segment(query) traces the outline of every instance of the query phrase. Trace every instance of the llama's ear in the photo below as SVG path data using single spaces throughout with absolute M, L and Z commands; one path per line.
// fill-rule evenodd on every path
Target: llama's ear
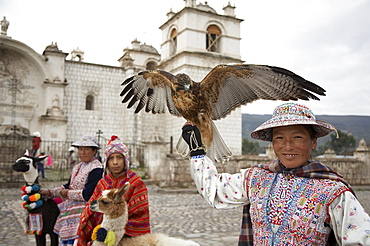
M 124 192 L 124 193 L 129 189 L 130 185 L 129 181 L 128 183 L 127 181 L 122 188 L 123 188 Z
M 128 183 L 127 181 L 120 189 L 119 188 L 115 194 L 114 198 L 116 201 L 117 202 L 121 200 L 121 197 L 122 199 L 125 193 L 128 189 L 130 185 L 129 181 Z
M 26 157 L 30 156 L 28 149 L 26 149 L 24 156 L 28 156 Z
M 38 162 L 43 160 L 49 155 L 43 155 L 45 156 L 40 156 L 35 158 L 35 161 Z

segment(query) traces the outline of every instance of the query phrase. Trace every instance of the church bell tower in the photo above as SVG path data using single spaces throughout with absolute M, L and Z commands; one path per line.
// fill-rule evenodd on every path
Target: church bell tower
M 172 10 L 167 13 L 167 21 L 159 28 L 162 30 L 161 61 L 159 65 L 159 69 L 165 70 L 173 74 L 184 73 L 188 74 L 194 81 L 201 81 L 210 70 L 217 65 L 221 64 L 236 63 L 242 63 L 240 52 L 240 25 L 243 20 L 236 18 L 233 6 L 229 2 L 227 6 L 223 8 L 224 14 L 218 14 L 207 2 L 196 4 L 196 0 L 185 0 L 185 7 L 175 14 Z M 226 143 L 234 155 L 241 155 L 241 126 L 241 110 L 239 107 L 224 119 L 215 121 L 215 123 Z M 179 126 L 183 124 L 184 119 L 174 117 L 168 114 L 160 122 L 166 122 L 167 139 L 172 136 L 177 136 L 181 135 Z
M 215 66 L 219 64 L 236 63 L 241 63 L 240 48 L 240 24 L 243 20 L 236 18 L 234 11 L 235 7 L 230 4 L 223 8 L 225 14 L 219 14 L 211 7 L 206 2 L 197 4 L 195 0 L 185 0 L 185 7 L 177 13 L 170 11 L 167 15 L 168 19 L 160 28 L 162 32 L 161 59 L 160 68 L 173 73 L 183 72 L 188 74 L 195 80 L 200 80 Z

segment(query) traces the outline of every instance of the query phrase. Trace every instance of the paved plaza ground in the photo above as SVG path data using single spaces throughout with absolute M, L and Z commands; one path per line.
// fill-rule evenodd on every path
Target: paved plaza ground
M 195 241 L 202 245 L 222 246 L 237 245 L 238 238 L 242 214 L 242 208 L 227 210 L 218 210 L 211 207 L 195 192 L 195 189 L 162 189 L 153 185 L 148 185 L 151 217 L 152 232 L 161 232 L 168 235 Z M 24 233 L 26 213 L 21 206 L 22 202 L 20 198 L 21 192 L 19 188 L 11 188 L 9 189 L 0 189 L 0 216 L 1 220 L 0 241 L 0 246 L 30 246 L 35 245 L 34 236 L 29 236 Z M 358 198 L 367 211 L 370 212 L 370 187 L 354 187 Z

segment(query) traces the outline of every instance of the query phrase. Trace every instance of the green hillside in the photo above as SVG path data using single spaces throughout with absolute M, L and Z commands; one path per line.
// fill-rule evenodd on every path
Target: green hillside
M 329 122 L 334 125 L 336 129 L 347 133 L 353 135 L 358 145 L 360 139 L 364 138 L 367 144 L 370 145 L 370 116 L 344 116 L 322 115 L 317 115 L 316 117 L 317 119 Z M 268 145 L 262 141 L 254 140 L 250 137 L 250 133 L 263 122 L 269 119 L 271 115 L 244 114 L 243 114 L 242 115 L 242 138 L 246 138 L 249 140 L 258 141 L 261 147 Z M 320 141 L 317 143 L 320 145 L 331 139 L 327 136 L 318 140 Z

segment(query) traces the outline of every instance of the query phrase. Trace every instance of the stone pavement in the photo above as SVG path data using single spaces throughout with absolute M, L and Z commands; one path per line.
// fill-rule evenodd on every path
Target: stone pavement
M 224 246 L 237 245 L 242 213 L 242 208 L 227 210 L 217 210 L 211 207 L 196 193 L 194 189 L 162 189 L 152 185 L 148 185 L 151 217 L 151 226 L 153 232 L 161 232 L 168 235 L 185 239 L 190 239 L 197 242 L 201 245 Z M 25 225 L 26 211 L 22 208 L 21 193 L 19 188 L 11 188 L 7 189 L 0 189 L 0 216 L 1 220 L 0 241 L 0 246 L 28 246 L 35 245 L 34 236 L 29 236 L 24 233 Z M 366 211 L 370 212 L 370 187 L 355 187 L 356 194 Z

